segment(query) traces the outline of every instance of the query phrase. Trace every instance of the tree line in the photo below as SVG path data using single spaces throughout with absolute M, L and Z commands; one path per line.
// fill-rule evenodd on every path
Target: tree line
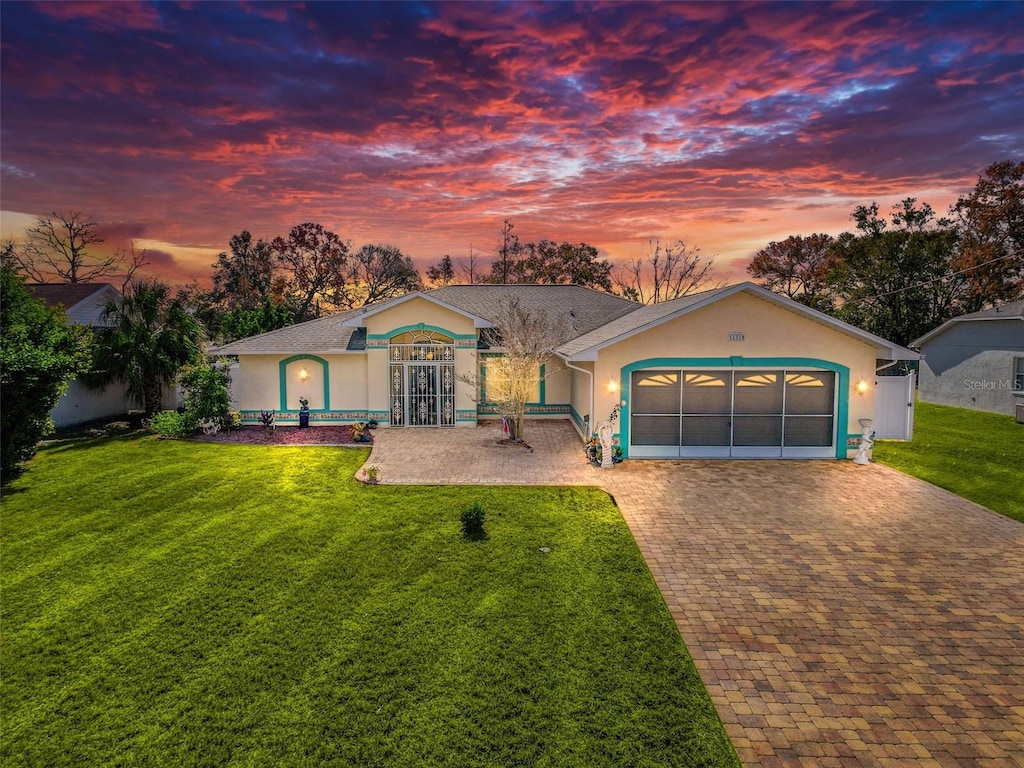
M 1002 161 L 989 166 L 969 193 L 961 196 L 944 217 L 939 217 L 928 203 L 907 197 L 886 216 L 880 214 L 878 203 L 857 206 L 851 215 L 856 229 L 834 236 L 823 233 L 791 236 L 780 242 L 772 242 L 755 255 L 747 270 L 753 278 L 772 290 L 904 346 L 951 318 L 1024 297 L 1024 162 Z

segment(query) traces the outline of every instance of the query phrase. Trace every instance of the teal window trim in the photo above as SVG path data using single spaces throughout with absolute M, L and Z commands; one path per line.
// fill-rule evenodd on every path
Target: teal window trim
M 367 340 L 389 340 L 393 337 L 409 331 L 426 331 L 439 333 L 449 337 L 455 340 L 477 340 L 477 334 L 455 334 L 444 328 L 422 323 L 403 326 L 393 329 L 387 333 L 379 334 L 367 334 Z
M 320 412 L 330 410 L 329 379 L 329 365 L 326 359 L 313 355 L 305 354 L 297 354 L 279 361 L 279 389 L 280 411 L 289 411 L 287 389 L 288 391 L 286 370 L 291 363 L 304 360 L 319 364 L 322 370 L 323 386 L 323 408 L 316 411 Z
M 846 366 L 821 359 L 797 357 L 771 357 L 763 358 L 733 356 L 717 358 L 704 357 L 696 358 L 650 358 L 634 362 L 622 368 L 620 372 L 620 389 L 621 399 L 627 401 L 621 412 L 621 443 L 624 457 L 628 458 L 631 387 L 631 374 L 639 370 L 662 367 L 675 368 L 812 368 L 833 371 L 837 376 L 838 399 L 834 432 L 836 458 L 846 458 L 847 452 L 846 440 L 842 438 L 848 428 L 850 369 Z

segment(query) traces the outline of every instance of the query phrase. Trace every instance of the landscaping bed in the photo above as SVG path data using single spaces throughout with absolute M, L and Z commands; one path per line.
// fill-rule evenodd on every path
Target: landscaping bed
M 285 426 L 274 428 L 266 428 L 259 426 L 247 426 L 232 430 L 223 430 L 215 435 L 196 435 L 193 439 L 197 441 L 221 443 L 279 445 L 344 445 L 355 444 L 368 446 L 372 444 L 372 435 L 370 443 L 354 441 L 353 430 L 349 424 L 340 426 L 312 426 L 308 428 L 301 428 L 293 426 Z

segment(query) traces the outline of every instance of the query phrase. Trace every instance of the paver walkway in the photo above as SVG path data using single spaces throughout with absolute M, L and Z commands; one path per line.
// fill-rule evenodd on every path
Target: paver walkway
M 615 497 L 666 600 L 737 751 L 747 766 L 999 766 L 1024 766 L 1024 526 L 928 484 L 882 466 L 823 461 L 628 461 L 608 471 L 585 463 L 575 434 L 566 423 L 544 422 L 529 425 L 535 453 L 515 455 L 516 447 L 493 446 L 497 430 L 380 431 L 371 460 L 381 466 L 383 482 L 553 483 L 602 485 Z

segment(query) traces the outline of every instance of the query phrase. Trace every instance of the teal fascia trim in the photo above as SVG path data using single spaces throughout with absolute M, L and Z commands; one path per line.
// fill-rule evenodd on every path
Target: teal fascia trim
M 318 364 L 322 367 L 324 411 L 330 410 L 329 379 L 329 363 L 324 359 L 315 355 L 299 354 L 284 359 L 279 362 L 279 391 L 280 411 L 288 411 L 287 382 L 286 369 L 289 364 L 301 360 L 308 360 Z
M 643 369 L 664 367 L 681 368 L 773 368 L 805 367 L 834 371 L 837 375 L 838 403 L 835 428 L 836 458 L 846 458 L 847 452 L 846 440 L 839 439 L 847 428 L 849 405 L 849 368 L 838 363 L 814 358 L 792 357 L 777 357 L 763 358 L 733 356 L 718 358 L 651 358 L 634 362 L 622 368 L 620 374 L 620 387 L 621 399 L 627 401 L 622 410 L 621 435 L 620 443 L 624 458 L 628 458 L 629 442 L 629 421 L 631 390 L 630 381 L 632 372 Z
M 429 331 L 443 334 L 455 340 L 477 340 L 477 334 L 455 334 L 448 330 L 440 327 L 419 323 L 396 328 L 384 334 L 367 334 L 367 340 L 389 340 L 394 336 L 410 331 Z

